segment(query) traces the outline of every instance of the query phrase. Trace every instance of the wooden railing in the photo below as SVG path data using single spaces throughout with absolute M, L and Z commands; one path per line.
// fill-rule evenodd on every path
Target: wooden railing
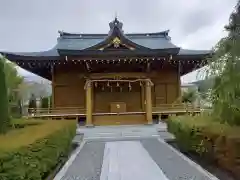
M 55 115 L 64 114 L 85 114 L 86 112 L 86 110 L 82 107 L 60 107 L 56 108 L 43 108 L 29 109 L 29 111 L 28 111 L 31 116 L 33 114 L 34 116 L 43 115 L 51 114 Z
M 200 107 L 192 105 L 193 104 L 187 104 L 181 103 L 183 104 L 160 104 L 152 108 L 153 113 L 157 113 L 157 112 L 161 113 L 161 112 L 165 113 L 180 112 L 178 113 L 185 112 L 200 112 Z
M 75 116 L 81 115 L 85 115 L 86 113 L 86 109 L 82 107 L 60 107 L 56 108 L 45 108 L 29 109 L 29 116 L 66 116 L 77 115 Z M 192 105 L 193 104 L 160 104 L 156 106 L 151 107 L 153 108 L 152 109 L 153 114 L 168 113 L 175 113 L 194 112 L 200 112 L 200 108 Z M 108 112 L 94 111 L 94 114 L 107 114 L 111 112 Z M 141 111 L 137 112 L 134 113 L 143 113 L 145 111 L 139 112 Z M 133 113 L 134 112 L 127 112 L 129 113 Z

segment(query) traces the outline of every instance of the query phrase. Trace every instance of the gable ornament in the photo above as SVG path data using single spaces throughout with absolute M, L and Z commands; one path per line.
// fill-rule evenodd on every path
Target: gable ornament
M 121 43 L 121 40 L 117 37 L 116 37 L 112 40 L 112 44 L 113 44 L 115 48 L 119 48 Z

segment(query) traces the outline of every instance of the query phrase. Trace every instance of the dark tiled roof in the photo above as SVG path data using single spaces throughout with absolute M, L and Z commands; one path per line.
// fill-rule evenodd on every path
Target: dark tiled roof
M 103 41 L 106 38 L 101 37 L 87 38 L 80 38 L 82 37 L 76 38 L 60 37 L 59 39 L 58 37 L 57 49 L 61 49 L 76 50 L 81 50 L 85 49 L 89 47 L 91 47 Z
M 59 56 L 58 50 L 56 49 L 66 49 L 81 50 L 80 47 L 82 47 L 82 49 L 92 46 L 104 40 L 104 38 L 99 38 L 101 37 L 95 38 L 90 38 L 88 39 L 85 37 L 81 39 L 76 39 L 78 40 L 73 43 L 73 39 L 60 39 L 61 43 L 59 43 L 54 47 L 51 49 L 46 51 L 34 52 L 10 52 L 4 51 L 0 52 L 4 55 L 5 54 L 12 54 L 18 56 L 28 56 L 47 57 L 55 57 Z M 140 44 L 143 46 L 153 49 L 157 47 L 159 48 L 157 49 L 172 48 L 177 47 L 174 45 L 169 41 L 164 40 L 160 38 L 150 38 L 148 39 L 144 37 L 140 37 L 128 36 L 130 40 L 131 40 L 135 43 Z M 203 55 L 211 53 L 211 51 L 207 50 L 198 50 L 180 49 L 178 55 L 183 56 L 199 55 Z
M 98 46 L 105 43 L 109 43 L 109 38 L 115 38 L 116 34 L 126 42 L 132 44 L 132 45 L 141 47 L 140 52 L 145 48 L 145 50 L 152 50 L 155 52 L 159 50 L 167 50 L 167 51 L 177 53 L 181 56 L 205 55 L 210 53 L 210 51 L 205 51 L 191 50 L 181 49 L 172 43 L 170 38 L 168 34 L 169 30 L 156 33 L 136 33 L 128 34 L 127 32 L 125 35 L 122 29 L 123 24 L 116 19 L 109 23 L 110 30 L 108 34 L 87 34 L 69 33 L 60 31 L 56 46 L 48 51 L 36 52 L 22 53 L 6 52 L 2 52 L 3 55 L 7 55 L 14 56 L 17 58 L 21 57 L 38 57 L 36 58 L 56 57 L 60 56 L 60 51 L 73 51 L 82 52 L 87 49 Z
M 93 46 L 105 40 L 108 36 L 108 34 L 73 34 L 64 32 L 60 32 L 60 37 L 58 38 L 57 49 L 78 50 L 82 50 Z M 154 33 L 141 33 L 129 34 L 125 34 L 125 37 L 129 39 L 131 41 L 137 44 L 150 49 L 165 49 L 176 48 L 178 47 L 171 43 L 170 37 L 168 35 L 168 31 L 162 31 L 164 32 Z
M 94 34 L 95 35 L 88 34 L 84 34 L 80 36 L 80 34 L 72 34 L 74 35 L 69 35 L 66 37 L 60 37 L 59 36 L 57 45 L 51 49 L 46 51 L 34 52 L 8 52 L 4 51 L 0 52 L 4 55 L 5 54 L 13 54 L 17 56 L 27 56 L 48 57 L 55 57 L 59 56 L 58 49 L 62 49 L 81 50 L 95 45 L 103 41 L 107 36 L 107 34 L 98 34 L 100 35 Z M 143 34 L 128 34 L 126 35 L 129 39 L 135 43 L 145 47 L 147 47 L 151 49 L 163 49 L 174 48 L 178 47 L 171 43 L 171 41 L 167 39 L 167 38 L 160 35 L 160 33 L 155 35 Z M 211 53 L 211 51 L 207 50 L 198 50 L 180 49 L 178 55 L 183 56 L 199 55 L 203 55 Z

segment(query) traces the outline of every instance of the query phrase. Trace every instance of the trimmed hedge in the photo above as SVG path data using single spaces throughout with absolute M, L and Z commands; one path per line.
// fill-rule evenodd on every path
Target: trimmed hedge
M 46 178 L 53 170 L 58 164 L 64 161 L 67 157 L 71 147 L 71 143 L 73 138 L 75 134 L 76 128 L 75 124 L 71 124 L 61 129 L 54 132 L 54 133 L 50 134 L 44 138 L 40 139 L 29 145 L 14 150 L 10 152 L 4 152 L 0 153 L 0 180 L 41 180 Z
M 168 126 L 168 130 L 175 135 L 176 139 L 176 143 L 182 152 L 189 152 L 197 154 L 201 157 L 208 161 L 212 162 L 216 162 L 219 166 L 233 173 L 236 177 L 240 178 L 240 165 L 239 161 L 240 157 L 240 127 L 236 126 L 231 126 L 212 121 L 210 117 L 205 115 L 191 117 L 193 116 L 179 116 L 170 118 L 167 122 Z

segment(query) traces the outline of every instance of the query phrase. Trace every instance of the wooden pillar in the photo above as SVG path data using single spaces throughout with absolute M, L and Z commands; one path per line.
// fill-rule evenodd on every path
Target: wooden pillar
M 51 98 L 52 102 L 52 107 L 50 108 L 55 108 L 55 92 L 54 94 L 55 90 L 55 74 L 54 65 L 51 66 L 52 80 L 52 100 Z
M 94 125 L 92 123 L 92 112 L 93 106 L 92 101 L 93 103 L 92 98 L 92 82 L 90 81 L 88 81 L 86 85 L 86 126 L 90 126 Z
M 177 88 L 178 92 L 178 96 L 179 102 L 176 103 L 182 103 L 182 97 L 181 82 L 181 73 L 180 75 L 181 71 L 181 65 L 179 61 L 178 62 L 178 90 Z
M 141 88 L 141 105 L 142 111 L 145 111 L 145 91 L 143 83 L 140 88 Z
M 152 102 L 151 87 L 151 83 L 148 81 L 147 80 L 145 86 L 145 90 L 146 96 L 145 94 L 146 100 L 146 116 L 147 122 L 148 124 L 152 124 Z

